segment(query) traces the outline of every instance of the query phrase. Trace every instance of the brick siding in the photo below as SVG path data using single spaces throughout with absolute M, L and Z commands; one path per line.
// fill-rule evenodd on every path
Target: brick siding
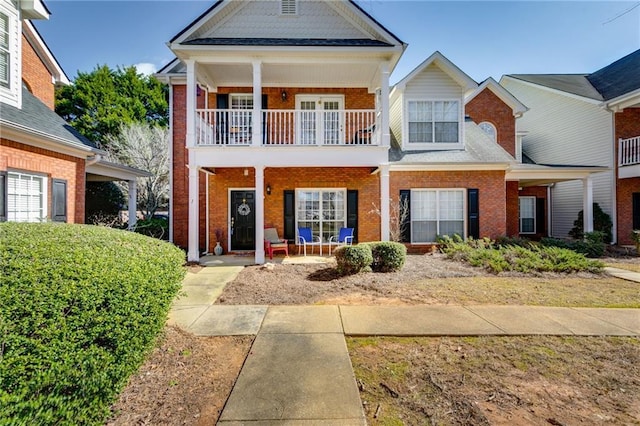
M 31 45 L 23 35 L 22 38 L 22 78 L 31 93 L 39 99 L 52 110 L 54 110 L 55 94 L 51 73 L 47 69 L 38 56 Z
M 617 238 L 618 244 L 625 245 L 634 244 L 630 236 L 632 229 L 632 193 L 636 192 L 640 192 L 640 177 L 635 178 L 617 179 L 616 191 L 617 201 Z M 618 141 L 620 138 L 625 139 L 633 137 L 640 136 L 640 108 L 628 108 L 623 111 L 615 114 L 615 139 L 616 165 L 618 161 Z
M 0 139 L 0 171 L 12 170 L 44 174 L 51 179 L 63 179 L 67 181 L 67 223 L 84 223 L 85 195 L 85 160 L 5 139 Z M 49 205 L 47 209 L 49 216 L 51 211 L 51 180 L 49 180 L 48 201 Z
M 512 109 L 490 90 L 486 88 L 473 99 L 465 105 L 465 113 L 477 124 L 484 122 L 491 122 L 496 128 L 496 136 L 498 144 L 510 154 L 515 157 L 515 132 L 516 128 L 515 119 Z

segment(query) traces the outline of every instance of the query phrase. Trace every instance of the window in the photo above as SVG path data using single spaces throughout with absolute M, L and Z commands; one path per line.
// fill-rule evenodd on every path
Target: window
M 323 241 L 327 242 L 331 236 L 338 234 L 340 228 L 346 226 L 346 191 L 337 189 L 328 189 L 324 190 L 297 190 L 297 204 L 297 227 L 311 227 L 313 235 L 321 236 Z
M 491 123 L 489 122 L 481 122 L 478 126 L 495 142 L 497 139 L 496 135 L 497 135 L 496 127 Z
M 411 190 L 411 243 L 420 243 L 435 242 L 438 236 L 452 236 L 456 234 L 464 238 L 465 222 L 465 208 L 464 197 L 465 191 L 461 189 L 440 189 L 436 190 L 426 189 L 424 190 Z
M 10 48 L 9 25 L 9 17 L 5 14 L 0 12 L 0 86 L 9 87 L 10 83 Z
M 252 123 L 253 94 L 232 94 L 230 97 L 231 110 L 237 110 L 230 113 L 230 126 L 229 131 L 230 143 L 235 144 L 247 144 L 251 143 L 252 129 L 251 125 Z
M 459 101 L 408 101 L 408 139 L 409 143 L 459 143 Z
M 38 222 L 46 220 L 47 216 L 47 178 L 43 176 L 33 175 L 15 172 L 8 172 L 7 205 L 7 220 L 19 222 Z
M 531 234 L 535 233 L 536 200 L 536 197 L 532 196 L 524 196 L 519 198 L 519 232 L 525 234 Z
M 297 13 L 297 0 L 281 0 L 281 14 L 284 15 L 296 15 Z

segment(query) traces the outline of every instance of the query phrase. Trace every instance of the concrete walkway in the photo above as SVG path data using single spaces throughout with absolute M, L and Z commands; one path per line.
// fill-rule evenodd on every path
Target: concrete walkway
M 220 262 L 218 267 L 201 269 L 197 274 L 187 274 L 183 289 L 186 295 L 175 302 L 168 321 L 200 336 L 252 335 L 256 337 L 238 378 L 219 420 L 220 425 L 252 424 L 259 425 L 296 424 L 309 425 L 365 425 L 366 422 L 344 336 L 462 336 L 495 335 L 640 336 L 640 309 L 569 308 L 555 307 L 470 305 L 466 306 L 437 305 L 387 306 L 250 306 L 213 305 L 225 284 L 234 279 L 242 268 L 242 260 L 232 259 L 226 261 L 214 258 L 208 262 Z M 624 274 L 621 278 L 640 282 L 640 274 L 616 270 L 606 272 Z M 323 262 L 322 258 L 302 259 L 303 262 Z M 297 262 L 293 257 L 288 263 Z

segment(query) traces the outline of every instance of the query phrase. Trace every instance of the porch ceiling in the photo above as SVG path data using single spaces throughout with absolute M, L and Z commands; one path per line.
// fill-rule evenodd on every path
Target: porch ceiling
M 329 63 L 325 62 L 310 64 L 286 64 L 282 63 L 262 65 L 262 87 L 320 87 L 333 88 L 356 87 L 367 87 L 372 91 L 380 86 L 380 76 L 378 63 L 371 63 L 367 62 L 351 64 L 339 63 Z M 198 81 L 212 88 L 227 86 L 253 86 L 253 70 L 251 64 L 224 63 L 226 64 L 199 64 L 197 72 Z

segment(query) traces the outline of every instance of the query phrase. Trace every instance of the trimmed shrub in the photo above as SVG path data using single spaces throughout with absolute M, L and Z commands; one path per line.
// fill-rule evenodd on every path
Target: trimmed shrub
M 171 244 L 130 232 L 95 226 L 45 223 L 41 224 L 1 223 L 0 228 L 0 337 L 0 400 L 1 424 L 54 424 L 58 425 L 103 424 L 109 413 L 110 406 L 129 378 L 139 367 L 165 324 L 170 304 L 178 291 L 185 272 L 183 252 Z
M 603 256 L 606 250 L 606 245 L 603 241 L 603 233 L 598 231 L 583 234 L 584 240 L 566 240 L 554 238 L 548 238 L 546 237 L 541 239 L 541 245 L 548 247 L 557 247 L 572 250 L 585 255 L 585 256 L 595 258 Z
M 371 248 L 373 261 L 372 262 L 371 267 L 374 272 L 392 272 L 399 271 L 405 265 L 407 249 L 403 244 L 396 242 L 373 242 L 371 243 L 364 243 Z
M 598 231 L 602 233 L 602 243 L 610 243 L 612 240 L 612 226 L 613 226 L 611 218 L 607 213 L 602 210 L 598 203 L 593 203 L 593 225 L 594 231 Z M 577 240 L 583 239 L 584 233 L 583 209 L 578 214 L 578 218 L 574 222 L 573 227 L 568 234 Z
M 338 272 L 344 275 L 348 275 L 355 274 L 369 269 L 373 261 L 372 251 L 369 245 L 361 244 L 352 246 L 343 246 L 339 247 L 333 252 L 336 258 Z

